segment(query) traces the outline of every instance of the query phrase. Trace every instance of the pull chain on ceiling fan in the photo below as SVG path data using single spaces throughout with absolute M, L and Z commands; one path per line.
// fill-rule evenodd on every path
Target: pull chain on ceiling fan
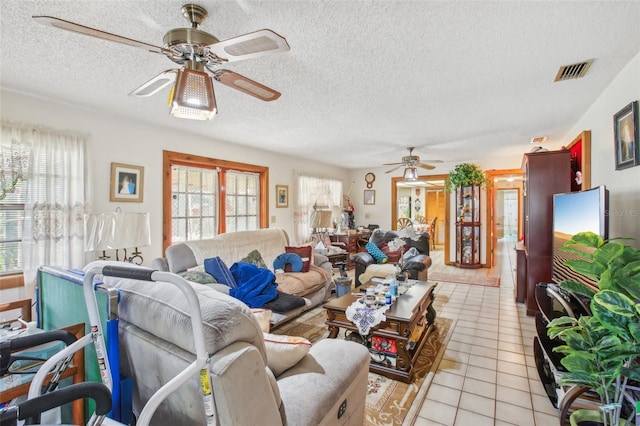
M 131 96 L 146 97 L 154 94 L 173 83 L 169 96 L 172 116 L 189 119 L 206 120 L 213 118 L 217 112 L 217 108 L 212 80 L 264 101 L 274 101 L 280 97 L 280 93 L 264 85 L 232 71 L 218 68 L 228 62 L 254 58 L 290 50 L 287 40 L 269 29 L 265 29 L 221 41 L 214 36 L 198 29 L 208 14 L 205 8 L 194 4 L 186 4 L 182 6 L 182 14 L 191 24 L 191 28 L 179 28 L 168 31 L 163 38 L 164 48 L 99 30 L 50 16 L 32 16 L 38 23 L 80 34 L 143 49 L 148 52 L 162 54 L 178 65 L 182 65 L 181 69 L 170 69 L 149 80 L 131 92 Z

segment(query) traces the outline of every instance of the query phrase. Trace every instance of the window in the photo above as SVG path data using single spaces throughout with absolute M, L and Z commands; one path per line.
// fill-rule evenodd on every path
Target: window
M 294 220 L 295 226 L 296 238 L 299 244 L 308 241 L 311 237 L 311 230 L 310 216 L 315 206 L 320 206 L 324 209 L 332 210 L 334 219 L 338 219 L 339 213 L 341 206 L 343 186 L 341 181 L 334 179 L 310 176 L 299 173 L 296 180 L 297 186 L 296 211 Z
M 16 185 L 13 193 L 7 193 L 5 198 L 0 201 L 0 276 L 19 273 L 23 271 L 22 240 L 24 218 L 24 208 L 26 196 L 26 181 L 19 181 Z
M 172 152 L 164 150 L 163 173 L 165 177 L 163 193 L 164 236 L 165 248 L 175 242 L 211 238 L 220 233 L 266 228 L 268 224 L 268 199 L 267 195 L 268 168 L 260 166 Z
M 259 198 L 258 194 L 259 182 L 259 174 L 228 171 L 226 177 L 226 231 L 229 232 L 258 229 L 258 223 L 259 215 L 258 206 Z
M 172 242 L 211 238 L 216 234 L 217 226 L 217 201 L 215 195 L 217 191 L 217 171 L 213 169 L 200 168 L 176 165 L 172 167 L 171 177 L 172 181 L 171 199 L 172 209 Z

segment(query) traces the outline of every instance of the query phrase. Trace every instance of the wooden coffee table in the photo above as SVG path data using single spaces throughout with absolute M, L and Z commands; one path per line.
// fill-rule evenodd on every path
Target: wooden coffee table
M 437 283 L 432 283 L 421 281 L 413 281 L 414 283 L 403 295 L 399 296 L 385 313 L 386 320 L 375 326 L 365 340 L 369 345 L 374 337 L 386 339 L 385 343 L 395 344 L 397 355 L 393 357 L 394 363 L 377 361 L 377 353 L 373 350 L 370 371 L 383 375 L 392 379 L 410 383 L 413 379 L 415 363 L 429 334 L 433 331 L 436 314 L 432 305 L 434 298 L 433 293 Z M 327 322 L 329 333 L 329 338 L 336 338 L 341 328 L 347 330 L 358 333 L 357 327 L 346 316 L 346 309 L 360 298 L 351 293 L 323 304 L 327 314 Z

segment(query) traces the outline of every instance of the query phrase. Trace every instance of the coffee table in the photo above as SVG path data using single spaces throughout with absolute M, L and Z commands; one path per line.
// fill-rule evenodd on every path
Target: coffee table
M 397 353 L 393 363 L 378 361 L 377 352 L 373 351 L 369 370 L 393 379 L 409 383 L 413 380 L 415 363 L 429 334 L 433 331 L 436 314 L 432 305 L 434 298 L 433 293 L 437 284 L 423 281 L 411 280 L 414 284 L 403 294 L 399 296 L 385 313 L 386 320 L 374 327 L 365 341 L 370 342 L 375 338 L 389 344 L 395 343 Z M 332 300 L 323 305 L 327 313 L 327 322 L 329 333 L 329 338 L 336 338 L 341 328 L 358 334 L 358 328 L 346 316 L 346 309 L 360 298 L 351 292 L 339 298 Z

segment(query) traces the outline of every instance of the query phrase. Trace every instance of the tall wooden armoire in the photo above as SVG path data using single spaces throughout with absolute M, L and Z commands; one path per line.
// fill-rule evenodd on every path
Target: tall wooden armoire
M 563 150 L 524 154 L 522 166 L 524 180 L 523 185 L 523 209 L 524 241 L 526 260 L 526 289 L 525 302 L 527 315 L 534 315 L 538 310 L 535 294 L 536 284 L 543 282 L 551 282 L 552 276 L 553 209 L 553 194 L 571 192 L 571 175 L 570 152 Z

